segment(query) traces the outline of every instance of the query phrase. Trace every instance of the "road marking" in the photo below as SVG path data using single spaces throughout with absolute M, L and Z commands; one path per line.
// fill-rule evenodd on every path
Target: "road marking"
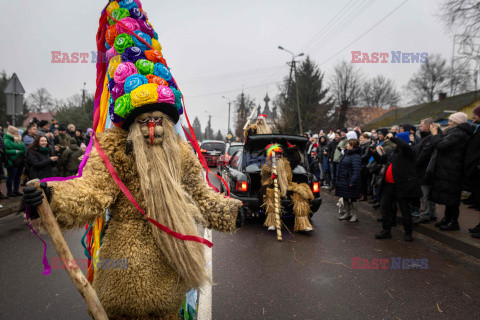
M 212 287 L 211 282 L 202 286 L 199 294 L 198 311 L 198 315 L 197 320 L 212 320 Z M 205 257 L 207 272 L 207 274 L 213 283 L 212 270 L 213 265 L 212 260 L 212 248 L 205 248 Z M 208 240 L 208 241 L 212 241 L 212 233 L 211 229 L 205 229 L 204 238 Z

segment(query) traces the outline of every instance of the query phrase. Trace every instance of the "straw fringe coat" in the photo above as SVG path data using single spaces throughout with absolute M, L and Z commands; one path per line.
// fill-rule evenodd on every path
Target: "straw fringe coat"
M 311 211 L 309 201 L 313 200 L 314 196 L 308 184 L 303 183 L 299 184 L 292 181 L 293 175 L 289 161 L 285 157 L 279 161 L 279 165 L 283 165 L 287 178 L 288 184 L 287 191 L 293 192 L 291 198 L 293 205 L 293 210 L 295 217 L 294 231 L 302 231 L 309 227 L 313 229 L 308 217 Z M 266 193 L 264 197 L 264 205 L 266 208 L 267 217 L 263 226 L 268 226 L 275 225 L 274 205 L 275 203 L 275 193 L 273 188 L 272 169 L 271 165 L 268 162 L 263 165 L 261 172 L 261 182 L 263 187 L 266 188 Z
M 104 217 L 106 207 L 111 210 L 112 216 L 105 233 L 99 255 L 100 259 L 128 259 L 128 269 L 96 269 L 93 285 L 110 319 L 178 319 L 178 312 L 185 297 L 187 286 L 171 266 L 154 240 L 151 229 L 153 227 L 123 194 L 110 175 L 97 151 L 93 149 L 81 178 L 60 182 L 52 183 L 51 207 L 62 229 L 82 228 L 86 223 L 93 222 L 96 217 Z M 207 186 L 202 176 L 202 168 L 187 142 L 181 142 L 182 158 L 182 184 L 186 192 L 191 195 L 198 205 L 207 222 L 207 227 L 220 231 L 229 232 L 234 230 L 239 205 L 239 201 L 225 198 Z M 127 132 L 119 128 L 113 128 L 102 134 L 98 134 L 99 143 L 111 162 L 120 178 L 130 191 L 142 209 L 146 212 L 145 203 L 140 186 L 140 182 L 132 154 L 125 154 Z

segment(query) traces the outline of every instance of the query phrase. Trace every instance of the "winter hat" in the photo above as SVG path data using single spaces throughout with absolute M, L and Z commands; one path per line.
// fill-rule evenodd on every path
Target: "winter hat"
M 410 133 L 408 132 L 401 132 L 403 133 L 399 133 L 395 136 L 403 140 L 408 143 L 410 143 Z
M 463 112 L 458 112 L 451 115 L 450 114 L 449 120 L 450 120 L 456 123 L 456 124 L 460 124 L 465 123 L 468 121 L 468 115 Z
M 478 115 L 476 116 L 480 116 L 480 106 L 478 106 L 473 110 L 473 114 Z
M 348 129 L 344 128 L 340 131 L 343 132 L 348 133 Z
M 49 124 L 49 122 L 45 120 L 41 120 L 38 124 L 38 125 L 40 128 L 48 124 Z
M 378 135 L 379 133 L 383 135 L 384 136 L 386 136 L 388 134 L 388 130 L 383 128 L 382 129 L 378 129 L 377 132 Z
M 110 118 L 113 124 L 124 129 L 128 129 L 138 115 L 146 112 L 161 111 L 169 117 L 175 125 L 183 112 L 182 95 L 178 88 L 167 64 L 162 54 L 162 48 L 158 40 L 158 36 L 148 20 L 146 13 L 138 0 L 124 0 L 120 1 L 111 1 L 105 9 L 108 16 L 108 27 L 105 35 L 107 52 L 106 57 L 108 64 L 108 89 L 110 94 L 109 103 Z
M 353 131 L 351 131 L 346 134 L 347 140 L 356 139 L 358 138 L 357 133 Z
M 86 134 L 92 134 L 93 133 L 93 129 L 92 128 L 88 128 L 86 132 L 88 133 Z

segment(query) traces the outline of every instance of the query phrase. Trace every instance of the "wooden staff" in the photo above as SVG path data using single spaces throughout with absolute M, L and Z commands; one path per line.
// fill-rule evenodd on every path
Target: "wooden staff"
M 244 126 L 243 130 L 247 130 L 250 123 L 258 107 L 259 106 L 255 106 L 247 120 Z
M 280 216 L 280 194 L 277 175 L 277 167 L 275 155 L 275 152 L 272 152 L 272 173 L 274 177 L 274 192 L 275 198 L 274 202 L 275 224 L 276 231 L 277 235 L 277 239 L 278 241 L 282 241 L 281 223 Z
M 66 271 L 79 292 L 85 300 L 89 309 L 95 320 L 108 320 L 107 315 L 95 291 L 87 280 L 77 264 L 73 261 L 74 258 L 64 238 L 60 228 L 48 202 L 45 194 L 40 186 L 40 180 L 35 179 L 28 182 L 27 186 L 36 188 L 36 189 L 41 191 L 44 197 L 42 203 L 36 208 L 41 219 L 49 234 L 53 244 L 58 254 L 65 266 Z

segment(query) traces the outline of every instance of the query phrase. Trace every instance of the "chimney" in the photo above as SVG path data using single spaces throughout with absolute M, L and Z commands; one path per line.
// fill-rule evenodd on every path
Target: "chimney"
M 445 92 L 441 92 L 439 93 L 438 94 L 438 101 L 440 101 L 446 99 L 447 95 Z

